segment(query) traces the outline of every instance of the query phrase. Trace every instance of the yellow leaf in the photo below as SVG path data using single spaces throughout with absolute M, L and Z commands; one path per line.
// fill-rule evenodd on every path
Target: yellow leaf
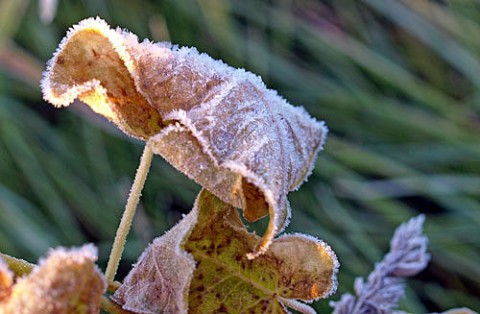
M 146 41 L 139 43 L 136 36 L 125 31 L 111 29 L 104 21 L 97 18 L 84 20 L 72 28 L 62 41 L 56 54 L 50 61 L 42 83 L 44 99 L 57 106 L 68 106 L 76 97 L 85 102 L 96 112 L 104 116 L 129 135 L 147 141 L 155 153 L 160 154 L 174 166 L 224 201 L 242 209 L 247 221 L 254 221 L 269 214 L 270 220 L 266 233 L 248 257 L 253 258 L 265 252 L 274 236 L 282 231 L 288 223 L 290 211 L 286 193 L 297 188 L 311 172 L 315 159 L 325 140 L 327 129 L 324 124 L 313 119 L 300 107 L 293 107 L 274 91 L 267 89 L 259 77 L 242 69 L 235 69 L 191 48 L 178 48 L 168 43 L 153 43 Z
M 101 296 L 106 291 L 106 283 L 94 263 L 96 259 L 96 249 L 91 245 L 86 245 L 80 248 L 67 250 L 62 248 L 51 251 L 46 259 L 40 261 L 39 266 L 35 266 L 32 272 L 24 277 L 19 278 L 16 283 L 11 286 L 7 297 L 0 298 L 0 313 L 5 314 L 31 313 L 86 314 L 90 313 L 95 314 L 99 313 Z M 5 272 L 0 265 L 0 279 Z
M 328 245 L 317 239 L 300 234 L 286 235 L 273 240 L 270 250 L 253 260 L 246 259 L 245 254 L 253 249 L 260 238 L 247 231 L 235 208 L 212 195 L 207 190 L 203 190 L 198 197 L 194 209 L 173 229 L 164 236 L 157 239 L 148 247 L 113 298 L 128 310 L 139 313 L 185 313 L 188 306 L 188 313 L 286 313 L 286 305 L 306 313 L 312 313 L 313 309 L 295 300 L 311 301 L 328 296 L 335 291 L 338 265 L 335 255 Z M 180 284 L 183 288 L 182 294 L 172 294 Z M 187 252 L 192 255 L 195 263 L 183 263 L 192 259 Z M 173 311 L 172 304 L 183 304 Z

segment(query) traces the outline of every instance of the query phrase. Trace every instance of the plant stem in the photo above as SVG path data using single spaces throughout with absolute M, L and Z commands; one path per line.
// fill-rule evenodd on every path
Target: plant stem
M 122 308 L 121 306 L 115 303 L 105 296 L 102 296 L 101 301 L 101 309 L 108 313 L 113 314 L 132 314 L 134 313 L 123 309 Z
M 117 289 L 121 286 L 121 283 L 117 281 L 111 281 L 113 282 L 108 282 L 107 291 L 113 294 L 114 293 L 115 293 Z
M 117 230 L 116 236 L 113 244 L 105 274 L 107 282 L 113 282 L 124 248 L 126 242 L 126 238 L 129 232 L 136 209 L 150 166 L 153 154 L 148 142 L 147 141 L 135 177 L 127 202 L 120 224 Z

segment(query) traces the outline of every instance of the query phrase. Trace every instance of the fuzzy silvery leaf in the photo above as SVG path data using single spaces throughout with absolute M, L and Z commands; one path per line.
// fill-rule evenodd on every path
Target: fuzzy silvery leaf
M 61 42 L 55 55 L 50 61 L 42 83 L 44 98 L 55 106 L 67 106 L 77 98 L 88 104 L 92 110 L 109 119 L 128 135 L 147 141 L 154 152 L 161 155 L 176 168 L 229 204 L 243 209 L 244 217 L 249 221 L 255 221 L 269 214 L 270 219 L 265 235 L 248 258 L 253 258 L 265 252 L 275 235 L 281 232 L 288 223 L 290 212 L 287 193 L 298 188 L 311 172 L 317 153 L 321 149 L 328 130 L 323 123 L 315 120 L 301 107 L 293 107 L 273 90 L 268 89 L 259 77 L 242 69 L 235 69 L 192 48 L 179 48 L 168 43 L 139 42 L 136 36 L 126 31 L 111 29 L 102 19 L 86 19 L 72 28 Z
M 397 306 L 399 301 L 404 296 L 404 282 L 406 277 L 414 276 L 425 268 L 429 262 L 430 256 L 427 252 L 428 240 L 422 230 L 425 218 L 423 214 L 419 216 L 411 219 L 397 228 L 390 242 L 390 250 L 381 262 L 375 265 L 375 267 L 368 277 L 367 282 L 360 278 L 356 278 L 354 286 L 356 297 L 348 293 L 343 295 L 339 301 L 329 303 L 334 308 L 334 314 L 345 314 L 392 313 Z
M 422 227 L 425 219 L 424 215 L 420 215 L 397 228 L 393 237 L 390 243 L 390 252 L 384 257 L 384 262 L 388 267 L 387 271 L 389 276 L 404 277 L 414 276 L 425 268 L 430 260 L 430 256 L 427 252 L 428 240 L 422 233 Z

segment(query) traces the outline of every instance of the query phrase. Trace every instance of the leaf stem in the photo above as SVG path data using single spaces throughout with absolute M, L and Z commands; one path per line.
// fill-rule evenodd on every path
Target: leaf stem
M 117 289 L 121 286 L 121 283 L 117 281 L 111 281 L 113 282 L 108 282 L 107 291 L 113 294 L 114 293 L 115 293 Z
M 121 309 L 123 308 L 119 305 L 110 300 L 108 297 L 104 296 L 102 296 L 101 301 L 101 309 L 111 314 L 132 314 L 134 313 L 123 309 Z
M 126 241 L 139 200 L 150 166 L 153 154 L 152 150 L 147 141 L 135 177 L 127 202 L 123 215 L 120 222 L 112 248 L 106 270 L 105 275 L 107 282 L 113 282 L 124 248 Z

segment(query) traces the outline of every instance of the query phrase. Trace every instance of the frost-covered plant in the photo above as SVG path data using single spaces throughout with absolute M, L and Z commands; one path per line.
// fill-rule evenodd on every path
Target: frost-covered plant
M 325 124 L 314 119 L 301 107 L 293 107 L 275 92 L 267 88 L 258 76 L 240 69 L 235 69 L 191 48 L 179 48 L 168 43 L 139 42 L 135 35 L 119 29 L 113 30 L 102 19 L 86 19 L 71 29 L 48 64 L 42 83 L 44 98 L 55 106 L 69 106 L 77 97 L 93 110 L 111 121 L 127 134 L 145 142 L 145 148 L 115 240 L 104 277 L 114 293 L 112 299 L 126 310 L 141 313 L 197 313 L 246 311 L 284 313 L 288 307 L 304 313 L 313 313 L 313 309 L 300 301 L 310 302 L 329 295 L 336 290 L 336 274 L 339 266 L 333 250 L 321 240 L 300 234 L 278 236 L 288 224 L 291 213 L 287 194 L 301 185 L 311 172 L 318 152 L 322 147 L 327 133 Z M 204 187 L 197 198 L 193 211 L 162 237 L 156 239 L 145 251 L 122 285 L 114 285 L 114 278 L 127 236 L 153 154 L 159 154 L 179 170 Z M 262 238 L 248 231 L 239 217 L 236 208 L 241 208 L 248 223 L 268 215 L 270 221 Z M 68 295 L 75 306 L 85 305 L 84 312 L 91 313 L 95 307 L 90 307 L 74 295 Z M 11 303 L 14 298 L 9 285 L 1 304 Z
M 100 309 L 114 313 L 288 313 L 289 308 L 304 313 L 315 313 L 314 309 L 305 303 L 329 296 L 336 290 L 339 264 L 332 249 L 323 241 L 304 234 L 281 234 L 291 216 L 287 194 L 301 185 L 311 172 L 318 152 L 322 147 L 327 133 L 325 124 L 314 119 L 301 107 L 293 107 L 252 73 L 230 67 L 190 48 L 179 48 L 168 43 L 139 42 L 135 35 L 119 29 L 113 31 L 102 19 L 86 19 L 69 31 L 49 63 L 42 82 L 43 97 L 55 106 L 69 106 L 77 97 L 93 110 L 111 121 L 127 134 L 145 142 L 145 147 L 104 275 L 96 267 L 97 251 L 91 244 L 78 249 L 56 249 L 37 266 L 0 254 L 0 313 L 98 313 Z M 203 186 L 190 213 L 175 226 L 148 246 L 122 284 L 114 281 L 118 265 L 153 154 L 159 154 L 179 170 Z M 426 238 L 421 234 L 422 216 L 400 227 L 393 238 L 391 251 L 364 283 L 358 279 L 355 286 L 358 299 L 349 294 L 333 304 L 336 313 L 387 313 L 395 307 L 403 292 L 402 277 L 413 275 L 425 267 L 429 257 L 426 251 Z M 263 238 L 249 232 L 240 218 L 237 208 L 241 208 L 248 223 L 269 216 L 269 222 Z
M 404 290 L 405 278 L 415 275 L 423 270 L 429 262 L 430 256 L 427 252 L 428 239 L 423 233 L 422 228 L 425 218 L 422 214 L 419 216 L 411 219 L 397 228 L 390 243 L 390 250 L 381 262 L 375 265 L 374 269 L 370 274 L 366 282 L 360 277 L 356 279 L 354 287 L 356 293 L 356 297 L 351 294 L 347 293 L 342 296 L 340 301 L 330 303 L 333 308 L 335 314 L 372 313 L 392 313 L 398 305 L 398 301 L 404 296 Z
M 354 286 L 356 296 L 349 293 L 344 293 L 339 301 L 331 301 L 330 305 L 333 309 L 333 314 L 385 314 L 396 313 L 398 314 L 405 313 L 397 310 L 399 300 L 404 297 L 405 279 L 409 277 L 414 276 L 423 270 L 427 265 L 430 259 L 430 255 L 427 251 L 428 241 L 427 237 L 423 233 L 423 226 L 425 219 L 425 215 L 420 215 L 400 225 L 395 231 L 390 243 L 390 251 L 384 256 L 383 260 L 375 265 L 374 269 L 369 275 L 367 281 L 360 277 L 356 278 Z M 442 313 L 445 314 L 475 314 L 477 313 L 467 308 L 457 308 Z

